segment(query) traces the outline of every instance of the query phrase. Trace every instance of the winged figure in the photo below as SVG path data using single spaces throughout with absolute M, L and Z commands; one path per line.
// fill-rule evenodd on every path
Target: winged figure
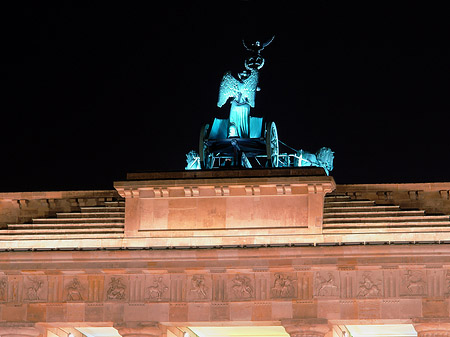
M 229 120 L 230 126 L 229 136 L 248 137 L 249 133 L 248 127 L 249 121 L 250 107 L 255 107 L 255 93 L 259 88 L 257 87 L 259 75 L 258 70 L 250 69 L 238 74 L 238 79 L 233 76 L 230 72 L 226 72 L 223 77 L 220 85 L 218 102 L 217 103 L 218 107 L 222 107 L 230 97 L 234 99 L 231 101 L 230 116 Z

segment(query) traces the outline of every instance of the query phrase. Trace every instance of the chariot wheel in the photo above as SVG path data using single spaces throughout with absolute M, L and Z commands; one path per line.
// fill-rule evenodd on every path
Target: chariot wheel
M 266 133 L 266 145 L 267 157 L 269 164 L 270 162 L 271 167 L 278 167 L 279 165 L 279 143 L 276 125 L 274 122 L 268 122 L 266 128 L 267 126 Z
M 209 128 L 209 124 L 204 124 L 206 125 L 203 125 L 200 131 L 199 140 L 199 151 L 200 163 L 202 168 L 209 168 L 207 164 L 208 158 L 208 150 L 206 145 L 205 142 Z

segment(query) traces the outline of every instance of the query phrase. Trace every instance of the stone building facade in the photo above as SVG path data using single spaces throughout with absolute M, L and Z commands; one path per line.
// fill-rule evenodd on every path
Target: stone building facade
M 207 171 L 199 171 L 129 174 L 128 180 L 115 183 L 115 191 L 74 191 L 0 194 L 0 336 L 45 336 L 77 327 L 114 327 L 121 336 L 173 336 L 191 326 L 282 326 L 289 336 L 349 336 L 345 326 L 353 324 L 412 324 L 419 336 L 450 336 L 450 235 L 450 183 L 355 185 L 338 185 L 319 168 Z

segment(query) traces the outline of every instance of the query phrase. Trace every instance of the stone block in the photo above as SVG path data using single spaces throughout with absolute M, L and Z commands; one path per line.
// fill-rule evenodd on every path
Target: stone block
M 66 307 L 62 304 L 53 304 L 47 306 L 47 322 L 64 322 L 66 319 Z
M 282 301 L 275 301 L 277 302 L 272 302 L 272 311 L 271 309 L 273 319 L 279 319 L 292 318 L 293 316 L 293 306 L 292 301 L 286 301 L 280 302 Z
M 254 305 L 250 303 L 242 302 L 244 303 L 229 303 L 230 313 L 230 320 L 233 321 L 252 321 L 252 314 L 254 311 Z
M 187 304 L 183 303 L 177 303 L 173 304 L 170 304 L 169 309 L 169 321 L 172 322 L 187 322 L 188 320 L 188 308 Z
M 146 321 L 150 319 L 148 317 L 149 313 L 149 308 L 147 305 L 143 304 L 124 304 L 123 311 L 124 312 L 123 316 L 123 320 L 126 321 L 133 321 L 131 322 L 140 321 Z M 111 309 L 109 309 L 110 311 L 111 313 Z
M 250 320 L 253 321 L 270 321 L 272 318 L 272 309 L 273 311 L 272 304 L 269 302 L 256 302 L 250 307 L 245 307 L 244 305 L 242 309 L 248 308 L 252 308 Z M 238 315 L 233 313 L 234 309 L 234 307 L 230 307 L 232 308 L 231 314 L 232 312 L 232 320 L 237 320 L 234 317 Z M 242 315 L 246 318 L 242 318 L 241 320 L 246 320 L 247 315 Z
M 422 298 L 422 313 L 424 318 L 430 318 L 449 317 L 448 303 L 448 299 L 428 299 L 424 298 L 423 300 Z
M 85 320 L 85 308 L 86 304 L 84 303 L 67 303 L 66 305 L 65 303 L 67 321 L 70 322 L 84 322 Z
M 358 316 L 358 302 L 355 300 L 344 300 L 340 302 L 341 315 L 341 319 L 356 319 Z
M 381 300 L 362 300 L 358 301 L 358 318 L 363 320 L 366 319 L 379 319 L 381 316 Z
M 211 321 L 229 321 L 230 319 L 230 308 L 228 304 L 226 303 L 212 303 L 211 306 L 211 313 L 210 318 L 211 316 Z
M 85 307 L 85 321 L 88 322 L 100 322 L 104 320 L 103 318 L 104 314 L 104 308 L 103 304 L 87 304 Z
M 381 318 L 386 319 L 394 319 L 398 318 L 399 314 L 400 306 L 400 300 L 398 299 L 386 299 L 381 301 Z
M 317 301 L 297 301 L 292 303 L 293 311 L 293 318 L 295 319 L 312 318 L 316 318 L 317 316 Z
M 399 315 L 396 317 L 402 318 L 421 317 L 422 315 L 422 299 L 418 298 L 420 299 L 401 299 L 400 301 L 399 310 L 397 315 Z
M 46 304 L 39 303 L 29 303 L 27 307 L 27 321 L 34 322 L 44 322 L 47 316 L 47 309 Z
M 328 300 L 324 301 L 318 301 L 317 306 L 317 317 L 325 318 L 329 320 L 338 319 L 340 319 L 341 311 L 341 307 L 339 301 L 340 300 Z
M 188 321 L 191 322 L 208 322 L 210 319 L 210 304 L 208 303 L 188 303 Z
M 2 314 L 2 321 L 11 322 L 25 321 L 27 316 L 27 305 L 21 304 L 23 305 L 8 305 L 3 307 Z
M 148 319 L 146 320 L 150 321 L 161 322 L 159 321 L 165 322 L 169 321 L 170 317 L 169 319 L 170 305 L 167 303 L 147 303 L 146 306 L 148 313 L 147 315 Z

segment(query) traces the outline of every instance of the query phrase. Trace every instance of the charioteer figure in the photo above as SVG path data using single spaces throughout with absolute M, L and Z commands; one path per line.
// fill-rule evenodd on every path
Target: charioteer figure
M 238 74 L 238 78 L 235 78 L 230 71 L 226 72 L 223 77 L 220 85 L 219 96 L 217 105 L 220 109 L 226 103 L 229 98 L 232 98 L 230 110 L 228 132 L 228 137 L 234 137 L 249 138 L 249 124 L 250 108 L 255 108 L 255 93 L 261 89 L 258 88 L 259 72 L 263 66 L 265 61 L 260 52 L 273 41 L 273 37 L 263 44 L 257 41 L 248 47 L 243 39 L 243 46 L 252 54 L 244 60 L 245 70 Z

